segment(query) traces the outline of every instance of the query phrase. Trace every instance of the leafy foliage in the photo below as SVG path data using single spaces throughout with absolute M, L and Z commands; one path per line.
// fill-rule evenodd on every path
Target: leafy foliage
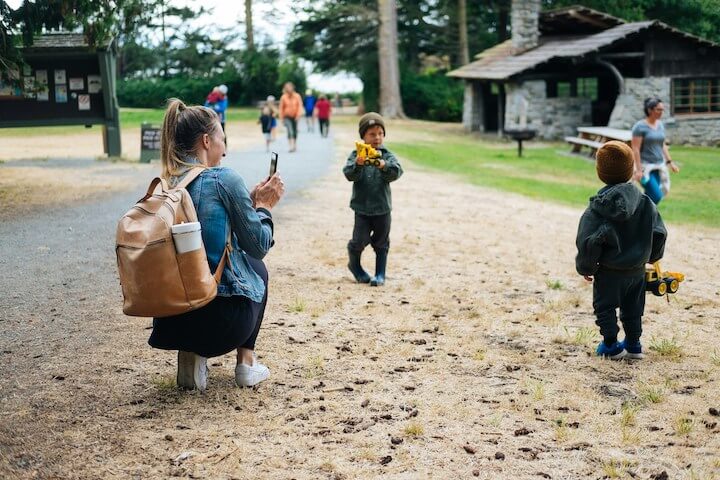
M 418 74 L 411 70 L 406 70 L 401 73 L 401 90 L 404 100 L 403 104 L 406 114 L 414 118 L 427 119 L 442 121 L 458 121 L 462 120 L 463 96 L 463 85 L 459 82 L 446 76 L 444 70 Z

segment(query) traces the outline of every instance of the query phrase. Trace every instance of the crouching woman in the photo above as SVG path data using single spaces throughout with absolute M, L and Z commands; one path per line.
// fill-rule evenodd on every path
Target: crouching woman
M 178 185 L 191 168 L 200 166 L 205 170 L 186 187 L 197 212 L 210 269 L 214 272 L 218 266 L 229 240 L 230 253 L 224 267 L 216 298 L 204 307 L 179 315 L 153 319 L 153 330 L 148 342 L 152 347 L 169 350 L 178 350 L 177 382 L 179 387 L 206 390 L 208 376 L 207 359 L 237 350 L 235 380 L 238 386 L 253 386 L 268 378 L 269 369 L 257 361 L 254 350 L 267 302 L 268 272 L 262 260 L 273 244 L 273 224 L 271 211 L 285 192 L 283 182 L 277 174 L 257 185 L 250 191 L 240 175 L 232 169 L 220 165 L 225 153 L 224 134 L 217 114 L 210 108 L 199 106 L 186 106 L 180 99 L 170 99 L 163 122 L 161 151 L 162 175 L 171 187 Z

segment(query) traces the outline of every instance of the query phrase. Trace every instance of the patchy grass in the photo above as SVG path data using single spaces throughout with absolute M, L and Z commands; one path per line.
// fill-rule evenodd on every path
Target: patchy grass
M 638 405 L 630 403 L 624 403 L 621 408 L 621 414 L 620 423 L 621 427 L 627 427 L 632 426 L 636 424 L 636 414 L 640 409 Z
M 673 359 L 678 359 L 683 356 L 683 352 L 682 348 L 675 337 L 668 339 L 660 339 L 655 337 L 651 337 L 649 348 L 657 353 L 661 356 Z
M 684 415 L 679 415 L 674 419 L 673 428 L 676 435 L 683 436 L 688 436 L 692 431 L 694 427 L 694 419 L 688 417 Z
M 156 377 L 151 378 L 151 383 L 158 391 L 167 393 L 175 390 L 177 385 L 175 377 L 167 375 Z
M 580 346 L 592 346 L 599 338 L 599 336 L 596 328 L 590 327 L 579 327 L 573 332 L 567 327 L 563 327 L 564 336 L 554 338 L 555 343 L 563 343 Z
M 576 206 L 586 205 L 589 199 L 603 184 L 597 179 L 593 162 L 568 154 L 568 145 L 557 143 L 537 143 L 525 149 L 523 158 L 517 157 L 515 144 L 493 144 L 464 135 L 450 134 L 438 135 L 428 130 L 421 142 L 390 142 L 389 147 L 396 153 L 421 165 L 459 175 L 472 183 L 524 195 L 529 197 Z M 672 176 L 672 192 L 659 206 L 664 219 L 670 222 L 700 224 L 720 228 L 720 164 L 717 160 L 720 150 L 712 147 L 694 147 L 674 146 L 672 150 L 674 160 L 681 166 L 681 173 Z
M 141 123 L 145 122 L 157 124 L 161 124 L 164 116 L 164 109 L 121 108 L 121 126 L 140 126 Z M 244 121 L 257 120 L 259 113 L 257 109 L 245 107 L 232 107 L 227 110 L 226 117 L 226 122 Z
M 294 301 L 292 303 L 289 307 L 289 311 L 295 313 L 301 313 L 305 311 L 307 307 L 307 303 L 306 302 L 303 298 L 299 297 L 295 297 Z
M 58 136 L 83 132 L 87 128 L 81 125 L 71 126 L 33 127 L 5 128 L 0 130 L 0 138 L 5 137 L 28 137 L 54 135 Z M 164 109 L 120 108 L 120 118 L 121 128 L 140 128 L 141 124 L 146 122 L 157 125 L 161 125 L 164 115 Z M 227 123 L 243 121 L 256 121 L 259 115 L 258 110 L 246 107 L 238 108 L 228 108 L 226 121 Z M 94 125 L 93 128 L 101 128 L 101 125 Z
M 325 370 L 325 362 L 323 356 L 312 356 L 307 359 L 305 365 L 305 377 L 309 379 L 317 378 L 323 374 Z
M 420 423 L 416 422 L 411 422 L 404 428 L 404 432 L 406 436 L 413 437 L 418 437 L 424 435 L 424 427 Z
M 713 366 L 720 367 L 720 353 L 716 350 L 714 350 L 710 355 L 710 360 Z
M 639 399 L 645 403 L 655 404 L 662 403 L 665 399 L 665 391 L 662 387 L 653 385 L 646 384 L 642 384 L 638 390 Z
M 620 478 L 624 476 L 630 466 L 629 462 L 625 461 L 611 460 L 602 463 L 602 470 L 606 478 Z

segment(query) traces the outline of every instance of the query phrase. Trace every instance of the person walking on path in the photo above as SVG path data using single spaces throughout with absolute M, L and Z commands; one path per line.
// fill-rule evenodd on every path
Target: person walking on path
M 265 106 L 269 107 L 271 111 L 272 118 L 271 127 L 271 138 L 273 142 L 276 139 L 277 135 L 277 126 L 278 124 L 277 119 L 279 114 L 275 96 L 271 95 L 267 95 Z
M 213 90 L 208 96 L 204 105 L 205 106 L 213 109 L 218 115 L 223 133 L 225 132 L 226 112 L 228 105 L 228 99 L 227 95 L 228 91 L 228 87 L 223 84 L 213 89 Z M 223 139 L 226 146 L 226 138 Z
M 384 146 L 385 126 L 383 117 L 373 111 L 361 116 L 359 123 L 359 134 L 364 142 L 380 152 L 382 156 L 376 164 L 366 164 L 368 159 L 358 156 L 355 149 L 349 156 L 343 172 L 348 181 L 353 181 L 352 197 L 349 206 L 356 212 L 352 238 L 348 243 L 349 268 L 358 283 L 368 283 L 372 286 L 384 285 L 388 253 L 390 244 L 389 238 L 392 204 L 390 183 L 400 178 L 403 172 L 402 168 L 396 157 Z M 361 265 L 361 254 L 368 244 L 371 244 L 376 254 L 376 263 L 375 276 L 371 278 Z
M 268 297 L 268 273 L 262 259 L 273 245 L 273 220 L 270 212 L 284 194 L 284 185 L 280 177 L 276 174 L 248 190 L 241 176 L 235 170 L 219 165 L 226 152 L 220 121 L 212 109 L 201 106 L 186 106 L 180 99 L 170 99 L 163 121 L 161 151 L 162 176 L 171 187 L 177 186 L 191 169 L 199 166 L 206 169 L 186 187 L 195 206 L 210 269 L 214 271 L 218 266 L 229 242 L 231 247 L 217 290 L 217 297 L 204 307 L 179 315 L 153 319 L 153 329 L 148 342 L 154 348 L 179 351 L 177 381 L 179 387 L 206 390 L 208 376 L 207 359 L 237 350 L 235 381 L 238 386 L 253 386 L 269 377 L 269 369 L 257 361 L 254 351 Z
M 266 146 L 266 152 L 269 152 L 270 146 L 271 141 L 272 143 L 272 127 L 275 120 L 273 113 L 271 109 L 267 104 L 262 109 L 258 122 L 261 126 L 261 130 L 263 134 L 265 140 Z
M 664 124 L 660 119 L 664 112 L 664 105 L 658 97 L 651 97 L 644 100 L 644 111 L 646 118 L 637 122 L 632 129 L 632 138 L 631 143 L 634 156 L 635 171 L 633 176 L 633 180 L 639 181 L 643 187 L 645 192 L 656 205 L 669 193 L 670 185 L 670 177 L 668 168 L 676 174 L 680 171 L 679 167 L 673 162 L 667 145 Z
M 315 106 L 315 114 L 318 118 L 320 132 L 322 137 L 327 137 L 329 132 L 329 127 L 331 111 L 331 104 L 328 100 L 324 94 L 319 97 L 318 101 Z
M 314 120 L 313 113 L 317 98 L 313 95 L 313 91 L 311 89 L 307 89 L 305 95 L 304 102 L 304 106 L 306 123 L 306 127 L 308 132 L 314 132 Z
M 287 82 L 283 87 L 283 95 L 281 95 L 279 113 L 281 121 L 287 130 L 290 153 L 296 151 L 297 135 L 297 123 L 302 113 L 303 108 L 302 99 L 296 91 L 293 82 Z

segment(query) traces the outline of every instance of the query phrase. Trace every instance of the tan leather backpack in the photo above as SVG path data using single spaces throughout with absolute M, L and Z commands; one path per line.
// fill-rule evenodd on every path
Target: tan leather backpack
M 216 297 L 218 284 L 231 248 L 228 242 L 215 274 L 211 273 L 204 248 L 180 254 L 176 253 L 171 230 L 172 225 L 184 222 L 197 222 L 197 216 L 192 200 L 186 188 L 204 169 L 192 168 L 176 188 L 170 188 L 165 180 L 159 177 L 152 180 L 146 194 L 119 220 L 116 236 L 116 252 L 120 281 L 124 298 L 123 311 L 127 316 L 164 317 L 184 313 L 206 305 Z M 160 192 L 154 192 L 159 184 Z

